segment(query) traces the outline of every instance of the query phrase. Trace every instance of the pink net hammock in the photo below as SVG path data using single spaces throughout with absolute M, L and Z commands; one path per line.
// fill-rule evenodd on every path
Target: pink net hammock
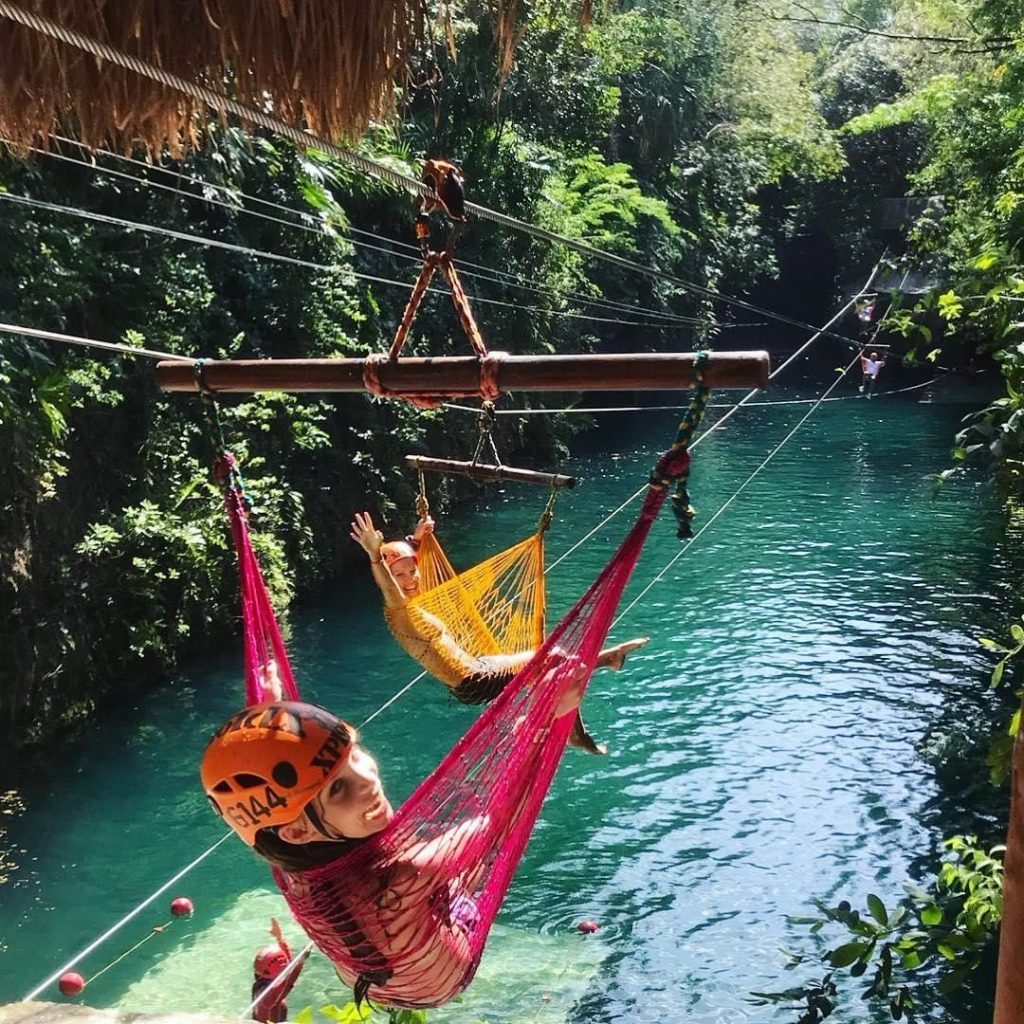
M 618 603 L 672 479 L 685 479 L 690 455 L 680 442 L 659 460 L 637 521 L 602 572 L 532 658 L 404 804 L 384 830 L 368 839 L 338 844 L 339 857 L 320 867 L 293 873 L 274 868 L 275 879 L 297 921 L 355 991 L 357 1002 L 365 997 L 393 1006 L 434 1008 L 462 993 L 475 974 L 491 927 L 520 860 L 555 773 L 574 722 L 572 693 L 583 694 L 609 631 Z M 261 672 L 269 657 L 276 659 L 286 698 L 297 699 L 297 692 L 249 537 L 243 502 L 228 497 L 227 505 L 240 558 L 246 650 L 246 693 L 250 704 L 270 699 Z
M 247 706 L 275 699 L 300 700 L 298 690 L 265 582 L 249 534 L 246 503 L 234 455 L 223 451 L 214 465 L 214 475 L 224 486 L 225 503 L 239 567 L 243 632 L 245 697 Z M 268 686 L 267 668 L 274 664 L 281 688 L 281 693 L 273 693 Z

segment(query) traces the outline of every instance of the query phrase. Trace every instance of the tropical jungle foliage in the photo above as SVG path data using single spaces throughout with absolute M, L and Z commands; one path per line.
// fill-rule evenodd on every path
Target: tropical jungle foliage
M 966 461 L 987 461 L 1014 517 L 1020 504 L 1024 330 L 1020 228 L 1022 127 L 1024 123 L 1020 6 L 1013 3 L 969 2 L 946 4 L 919 0 L 855 4 L 764 4 L 755 0 L 755 8 L 774 21 L 792 25 L 815 56 L 814 88 L 823 100 L 822 110 L 840 140 L 848 163 L 842 177 L 814 188 L 818 201 L 841 181 L 862 203 L 838 205 L 830 220 L 832 237 L 845 239 L 842 256 L 852 266 L 878 238 L 853 219 L 871 208 L 871 199 L 902 194 L 892 186 L 905 181 L 905 239 L 895 240 L 890 256 L 901 280 L 909 273 L 930 283 L 924 293 L 895 294 L 882 326 L 910 362 L 923 359 L 969 376 L 979 373 L 1002 375 L 1006 394 L 967 420 L 952 452 L 952 465 L 939 479 L 953 478 Z M 820 916 L 802 922 L 835 944 L 790 956 L 790 970 L 817 959 L 828 969 L 824 975 L 782 992 L 758 994 L 761 1003 L 793 1003 L 801 1023 L 828 1018 L 849 987 L 838 983 L 840 973 L 859 979 L 863 998 L 886 1003 L 893 1019 L 913 1018 L 916 1006 L 947 997 L 967 981 L 973 986 L 971 1019 L 989 1015 L 993 941 L 1002 915 L 1004 809 L 982 821 L 986 836 L 950 836 L 931 889 L 915 889 L 889 906 L 875 894 L 867 895 L 865 913 L 843 900 L 833 907 L 818 903 Z M 1020 727 L 1006 702 L 991 725 L 989 761 L 994 784 L 1005 784 L 1011 739 Z M 993 685 L 999 684 L 1024 635 L 1016 624 L 1008 644 L 983 640 L 1001 659 L 994 668 Z M 985 736 L 973 738 L 983 751 Z

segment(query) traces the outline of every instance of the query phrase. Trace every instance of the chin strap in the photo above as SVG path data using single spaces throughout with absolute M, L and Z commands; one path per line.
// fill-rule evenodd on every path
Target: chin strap
M 306 816 L 315 829 L 326 838 L 333 841 L 343 841 L 349 838 L 340 833 L 330 828 L 324 820 L 320 812 L 315 805 L 319 798 L 319 794 L 303 809 Z

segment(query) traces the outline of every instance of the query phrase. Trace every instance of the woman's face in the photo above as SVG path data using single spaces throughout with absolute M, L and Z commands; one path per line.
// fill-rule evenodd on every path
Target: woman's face
M 351 749 L 350 755 L 328 780 L 317 797 L 317 812 L 330 830 L 345 838 L 356 839 L 368 837 L 382 830 L 393 819 L 394 811 L 384 795 L 376 761 L 356 742 Z
M 398 559 L 389 566 L 392 575 L 402 592 L 408 597 L 413 597 L 418 595 L 420 588 L 420 577 L 416 558 L 407 557 Z

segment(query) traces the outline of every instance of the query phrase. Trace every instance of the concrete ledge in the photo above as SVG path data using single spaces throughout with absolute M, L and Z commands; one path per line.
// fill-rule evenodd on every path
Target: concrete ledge
M 165 1014 L 135 1013 L 96 1009 L 84 1005 L 68 1003 L 52 1003 L 32 1001 L 0 1006 L 0 1024 L 237 1024 L 237 1020 L 198 1014 L 169 1013 Z

